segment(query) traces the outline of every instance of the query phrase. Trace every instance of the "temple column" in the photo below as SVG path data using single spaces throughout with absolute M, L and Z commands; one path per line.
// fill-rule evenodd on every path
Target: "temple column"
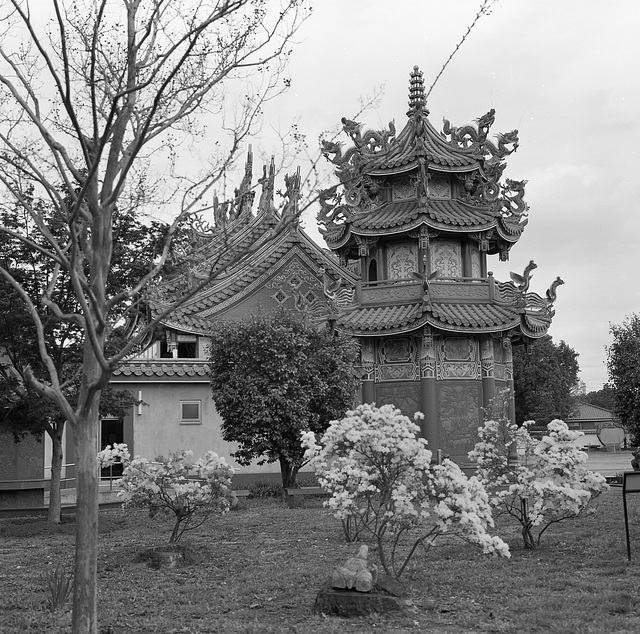
M 494 399 L 496 394 L 494 354 L 493 349 L 493 342 L 491 336 L 483 336 L 480 343 L 481 353 L 481 369 L 482 383 L 483 407 L 488 407 L 492 399 Z
M 362 399 L 363 403 L 371 403 L 375 402 L 375 387 L 374 382 L 375 374 L 374 351 L 375 347 L 373 338 L 366 338 L 361 340 L 361 365 L 363 374 L 362 379 Z
M 427 440 L 429 448 L 433 453 L 435 458 L 440 447 L 439 432 L 439 426 L 436 385 L 436 359 L 434 337 L 430 327 L 425 325 L 422 334 L 420 353 L 420 385 L 421 407 L 425 418 L 421 421 L 422 435 Z
M 511 339 L 505 339 L 504 354 L 504 361 L 506 377 L 510 392 L 511 397 L 509 407 L 510 422 L 515 423 L 515 397 L 513 371 L 513 357 L 512 352 Z

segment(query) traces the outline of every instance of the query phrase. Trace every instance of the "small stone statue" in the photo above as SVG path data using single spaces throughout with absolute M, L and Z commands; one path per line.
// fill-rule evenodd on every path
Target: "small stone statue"
M 369 566 L 367 562 L 368 550 L 368 546 L 364 545 L 360 547 L 356 556 L 347 560 L 344 565 L 336 569 L 332 574 L 331 583 L 332 587 L 337 588 L 355 589 L 360 592 L 370 592 L 373 588 L 377 579 L 377 567 L 374 565 Z

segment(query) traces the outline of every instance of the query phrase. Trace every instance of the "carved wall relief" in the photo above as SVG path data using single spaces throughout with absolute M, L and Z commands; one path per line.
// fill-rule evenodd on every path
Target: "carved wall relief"
M 452 379 L 471 379 L 476 380 L 481 378 L 478 340 L 470 337 L 441 337 L 436 340 L 436 376 L 437 380 Z
M 513 363 L 511 341 L 506 338 L 501 340 L 497 339 L 493 340 L 494 355 L 495 361 L 495 378 L 503 381 L 511 381 L 513 378 Z
M 481 269 L 481 257 L 480 252 L 476 244 L 471 243 L 470 247 L 471 265 L 471 276 L 474 278 L 482 278 Z
M 430 263 L 432 272 L 438 270 L 440 271 L 440 278 L 458 277 L 462 277 L 462 264 L 461 245 L 459 241 L 446 239 L 435 239 L 430 241 Z
M 440 439 L 441 449 L 455 461 L 459 464 L 469 462 L 468 453 L 473 447 L 477 441 L 477 430 L 481 422 L 480 409 L 481 383 L 453 384 L 447 383 L 441 384 L 439 389 L 440 419 Z
M 361 357 L 361 366 L 363 373 L 362 380 L 367 381 L 374 381 L 374 372 L 375 362 L 374 349 L 375 345 L 373 339 L 360 339 L 361 345 L 360 351 Z
M 387 279 L 397 279 L 410 278 L 412 273 L 418 270 L 418 260 L 417 245 L 414 243 L 402 243 L 394 244 L 387 245 L 387 264 L 388 268 L 387 275 Z
M 431 198 L 447 199 L 451 199 L 451 187 L 449 178 L 445 176 L 430 175 L 428 182 L 428 193 Z
M 416 361 L 417 353 L 417 347 L 415 341 L 412 337 L 397 337 L 393 338 L 383 338 L 379 340 L 377 350 L 377 360 L 375 378 L 376 382 L 389 381 L 414 381 L 419 379 L 419 373 Z
M 280 306 L 290 308 L 309 310 L 313 313 L 321 312 L 326 304 L 323 298 L 322 285 L 319 279 L 305 266 L 299 260 L 295 259 L 290 262 L 268 282 L 264 285 L 265 289 L 274 290 L 269 296 Z
M 494 341 L 490 336 L 482 337 L 481 344 L 481 368 L 482 378 L 494 378 L 496 370 L 495 367 Z
M 425 327 L 423 331 L 420 355 L 420 378 L 435 378 L 436 374 L 436 350 L 434 341 L 434 337 L 429 327 Z
M 419 406 L 420 390 L 419 383 L 406 382 L 404 383 L 382 384 L 377 384 L 375 389 L 376 405 L 381 406 L 385 404 L 394 404 L 404 415 L 412 418 L 416 411 L 419 411 Z
M 392 195 L 393 202 L 394 201 L 413 199 L 416 197 L 416 188 L 414 183 L 408 178 L 397 179 L 393 184 Z

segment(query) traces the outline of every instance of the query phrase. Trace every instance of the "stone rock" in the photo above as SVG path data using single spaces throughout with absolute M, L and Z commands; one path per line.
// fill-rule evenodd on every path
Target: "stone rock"
M 317 614 L 333 615 L 344 617 L 355 617 L 392 612 L 406 609 L 412 603 L 405 598 L 394 596 L 383 591 L 377 591 L 377 587 L 371 592 L 363 592 L 333 588 L 329 579 L 323 586 L 316 596 L 313 612 Z
M 332 573 L 331 582 L 332 587 L 342 589 L 354 589 L 359 592 L 370 592 L 374 587 L 377 577 L 377 567 L 374 565 L 369 566 L 367 561 L 368 551 L 368 547 L 364 545 L 360 547 L 357 556 L 348 559 L 344 565 L 339 567 Z

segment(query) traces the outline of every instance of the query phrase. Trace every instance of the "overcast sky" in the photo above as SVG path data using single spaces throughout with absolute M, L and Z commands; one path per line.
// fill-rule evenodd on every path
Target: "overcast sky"
M 566 282 L 558 290 L 556 313 L 550 332 L 556 342 L 563 340 L 578 352 L 582 378 L 589 391 L 600 389 L 607 379 L 605 346 L 610 343 L 609 323 L 621 323 L 631 312 L 640 312 L 640 282 L 637 277 L 640 256 L 639 149 L 640 83 L 639 2 L 635 0 L 499 0 L 493 4 L 491 14 L 480 19 L 439 80 L 428 101 L 431 123 L 440 131 L 443 117 L 461 127 L 495 107 L 496 117 L 491 134 L 519 129 L 520 147 L 508 160 L 505 177 L 528 181 L 525 199 L 530 206 L 529 224 L 506 264 L 491 257 L 490 268 L 501 282 L 509 279 L 510 269 L 521 274 L 531 258 L 538 264 L 530 289 L 542 295 L 558 275 Z M 386 91 L 376 109 L 358 117 L 368 129 L 386 127 L 393 118 L 400 130 L 406 122 L 409 73 L 418 64 L 428 87 L 473 20 L 481 2 L 473 0 L 317 0 L 312 16 L 302 29 L 291 61 L 292 90 L 266 112 L 267 124 L 285 129 L 294 117 L 313 145 L 320 131 L 335 127 L 342 116 L 352 117 L 359 109 L 359 98 L 372 92 L 384 82 Z M 316 234 L 313 213 L 304 218 L 309 233 Z

